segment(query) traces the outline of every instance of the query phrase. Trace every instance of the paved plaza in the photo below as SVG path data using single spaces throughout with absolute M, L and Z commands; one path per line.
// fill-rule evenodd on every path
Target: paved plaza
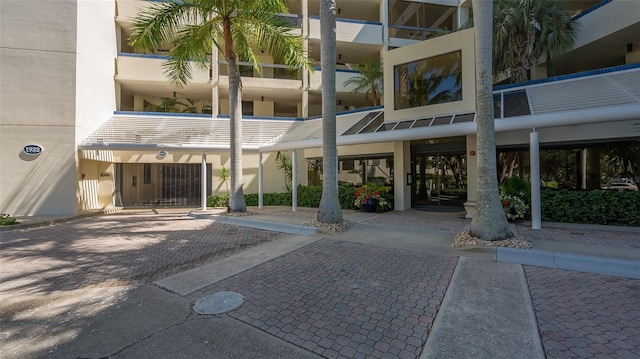
M 470 222 L 459 214 L 411 211 L 374 214 L 346 211 L 344 216 L 355 224 L 350 230 L 339 234 L 320 230 L 309 236 L 296 236 L 285 231 L 315 216 L 314 209 L 270 208 L 232 222 L 211 212 L 188 216 L 189 210 L 140 210 L 80 218 L 44 226 L 30 226 L 0 231 L 0 356 L 4 358 L 137 358 L 141 357 L 318 358 L 420 358 L 473 357 L 509 357 L 508 338 L 532 324 L 534 335 L 515 339 L 547 358 L 640 358 L 640 279 L 517 264 L 496 262 L 495 248 L 451 248 L 455 234 L 467 228 Z M 532 242 L 533 247 L 600 253 L 640 266 L 640 231 L 626 228 L 550 224 L 533 231 L 526 223 L 513 226 L 519 235 Z M 194 302 L 222 290 L 241 293 L 246 301 L 234 311 L 214 316 L 194 313 L 191 308 Z M 497 305 L 489 311 L 462 312 L 474 304 L 462 297 L 470 289 L 474 298 L 485 295 Z M 259 261 L 247 253 L 261 253 L 278 244 L 300 239 L 301 244 Z M 442 329 L 467 326 L 464 321 L 478 314 L 487 322 L 487 330 L 462 331 Z M 524 297 L 507 298 L 513 290 L 503 286 L 521 277 Z M 220 265 L 242 259 L 256 262 L 232 272 Z M 521 309 L 533 313 L 530 320 L 501 319 Z M 191 272 L 198 282 L 190 284 L 195 290 L 178 290 Z M 501 326 L 512 333 L 492 335 L 490 325 Z M 270 224 L 267 229 L 255 228 L 259 221 Z

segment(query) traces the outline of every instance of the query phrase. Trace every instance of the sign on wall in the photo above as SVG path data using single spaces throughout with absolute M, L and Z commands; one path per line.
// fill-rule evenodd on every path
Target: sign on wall
M 32 155 L 32 156 L 41 154 L 43 151 L 43 150 L 42 146 L 33 144 L 28 145 L 24 146 L 22 152 L 27 155 Z

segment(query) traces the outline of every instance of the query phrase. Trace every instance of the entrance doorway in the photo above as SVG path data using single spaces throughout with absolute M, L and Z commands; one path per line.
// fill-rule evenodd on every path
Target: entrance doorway
M 411 207 L 420 210 L 447 211 L 463 211 L 467 199 L 466 142 L 464 137 L 455 137 L 430 140 L 419 140 L 411 142 L 411 168 L 413 181 L 411 186 Z

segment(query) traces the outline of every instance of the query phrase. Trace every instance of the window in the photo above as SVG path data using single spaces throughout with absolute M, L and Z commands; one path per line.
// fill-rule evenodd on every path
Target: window
M 404 64 L 394 66 L 394 81 L 395 109 L 397 110 L 462 100 L 462 83 L 461 50 Z
M 146 184 L 151 184 L 151 177 L 152 172 L 151 168 L 151 164 L 147 163 L 144 164 L 143 175 L 143 183 Z

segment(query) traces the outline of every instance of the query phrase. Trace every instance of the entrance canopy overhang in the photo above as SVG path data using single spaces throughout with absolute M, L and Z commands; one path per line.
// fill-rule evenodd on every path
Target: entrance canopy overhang
M 563 76 L 496 88 L 494 98 L 496 112 L 495 131 L 499 132 L 640 119 L 640 64 L 632 64 L 619 67 Z M 114 116 L 78 146 L 80 150 L 147 151 L 167 150 L 185 152 L 229 151 L 229 118 L 178 116 L 165 117 L 159 113 L 152 116 L 140 116 L 128 114 Z M 337 117 L 336 130 L 337 144 L 341 146 L 468 135 L 476 132 L 476 120 L 474 114 L 464 113 L 445 114 L 426 118 L 408 118 L 401 121 L 385 121 L 382 107 L 356 112 L 342 114 Z M 243 120 L 242 149 L 249 151 L 270 152 L 322 147 L 322 119 L 293 119 L 251 118 Z M 510 106 L 517 107 L 517 111 L 513 111 Z

